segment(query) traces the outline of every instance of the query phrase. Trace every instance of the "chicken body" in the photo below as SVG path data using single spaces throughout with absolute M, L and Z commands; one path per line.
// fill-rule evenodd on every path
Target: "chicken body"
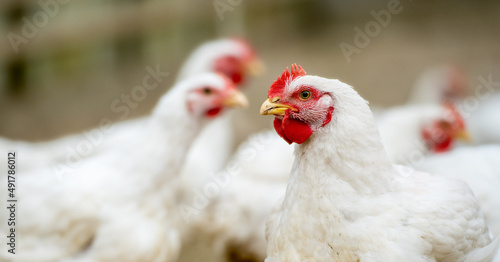
M 457 148 L 447 153 L 432 155 L 425 158 L 421 161 L 415 164 L 415 168 L 422 171 L 439 174 L 442 176 L 461 180 L 467 183 L 474 193 L 480 205 L 487 224 L 493 236 L 500 236 L 500 212 L 498 208 L 500 205 L 500 174 L 500 145 L 481 145 L 483 146 L 465 147 Z
M 479 211 L 476 200 L 466 185 L 457 181 L 451 183 L 439 177 L 402 168 L 393 174 L 392 182 L 400 185 L 388 192 L 380 194 L 360 194 L 343 181 L 334 181 L 313 176 L 304 182 L 305 173 L 301 176 L 300 171 L 291 177 L 285 198 L 278 215 L 269 223 L 268 248 L 268 257 L 265 261 L 465 261 L 466 254 L 489 243 L 490 239 Z M 329 170 L 308 169 L 307 176 L 311 176 L 311 171 L 324 172 L 334 176 Z M 437 190 L 445 193 L 436 194 Z M 337 192 L 330 192 L 335 188 Z

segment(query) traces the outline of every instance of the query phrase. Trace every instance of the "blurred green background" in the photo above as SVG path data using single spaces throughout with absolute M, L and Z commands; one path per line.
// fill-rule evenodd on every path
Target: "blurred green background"
M 263 74 L 248 83 L 245 90 L 251 102 L 251 108 L 240 112 L 237 124 L 239 141 L 256 131 L 268 126 L 271 119 L 258 116 L 258 109 L 272 81 L 291 63 L 299 63 L 308 73 L 339 79 L 354 86 L 372 105 L 391 106 L 404 103 L 417 76 L 429 67 L 445 63 L 454 63 L 463 67 L 467 73 L 471 91 L 478 82 L 476 77 L 492 75 L 494 80 L 500 80 L 500 1 L 399 0 L 401 12 L 392 15 L 389 23 L 378 32 L 360 52 L 352 54 L 348 63 L 339 45 L 343 42 L 353 45 L 357 27 L 364 30 L 366 24 L 376 20 L 371 13 L 387 10 L 388 0 L 360 1 L 290 0 L 286 1 L 242 0 L 217 0 L 213 1 L 189 0 L 66 0 L 22 1 L 2 1 L 0 9 L 0 62 L 0 135 L 8 138 L 39 141 L 92 128 L 104 117 L 117 120 L 120 115 L 111 110 L 110 105 L 123 94 L 128 94 L 133 87 L 141 84 L 147 66 L 154 67 L 159 64 L 161 69 L 171 74 L 160 87 L 148 93 L 147 98 L 131 111 L 130 119 L 149 113 L 159 98 L 172 84 L 183 61 L 194 48 L 203 42 L 221 37 L 237 35 L 247 38 L 255 47 L 267 67 Z M 22 36 L 27 23 L 32 23 L 36 30 L 27 37 Z M 13 34 L 25 38 L 16 45 L 12 44 Z

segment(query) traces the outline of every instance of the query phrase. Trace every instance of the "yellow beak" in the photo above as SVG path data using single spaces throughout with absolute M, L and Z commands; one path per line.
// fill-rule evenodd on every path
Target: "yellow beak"
M 225 107 L 229 107 L 242 108 L 248 107 L 248 101 L 245 95 L 239 91 L 235 89 L 230 91 L 229 95 L 223 100 L 223 104 Z
M 457 139 L 464 140 L 462 141 L 468 142 L 472 142 L 472 138 L 470 134 L 466 129 L 462 129 L 456 133 L 454 137 Z
M 253 60 L 246 64 L 245 68 L 247 73 L 250 75 L 256 76 L 261 75 L 264 70 L 265 70 L 265 66 L 261 60 L 257 58 L 253 59 Z
M 295 111 L 296 110 L 292 107 L 284 104 L 274 103 L 267 99 L 262 105 L 260 109 L 260 114 L 263 115 L 284 115 L 286 111 L 286 110 L 291 109 Z

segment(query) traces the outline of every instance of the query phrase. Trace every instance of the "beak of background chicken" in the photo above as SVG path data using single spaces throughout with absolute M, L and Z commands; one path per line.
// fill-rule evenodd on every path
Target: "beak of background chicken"
M 472 142 L 472 139 L 470 133 L 465 129 L 461 129 L 463 130 L 459 130 L 455 135 L 455 138 L 458 139 L 468 142 Z
M 284 115 L 286 111 L 286 110 L 290 109 L 295 110 L 293 107 L 283 104 L 275 103 L 271 102 L 268 98 L 262 105 L 260 109 L 260 114 L 263 115 Z
M 265 68 L 264 64 L 263 63 L 260 59 L 256 58 L 254 59 L 248 63 L 247 63 L 245 68 L 247 73 L 250 75 L 256 76 L 261 75 Z
M 245 95 L 239 91 L 235 89 L 232 89 L 229 94 L 223 101 L 223 105 L 226 107 L 230 107 L 243 108 L 248 107 L 248 101 Z

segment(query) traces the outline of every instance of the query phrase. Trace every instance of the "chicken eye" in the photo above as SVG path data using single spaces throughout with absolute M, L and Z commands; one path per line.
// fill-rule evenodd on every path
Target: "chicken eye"
M 308 100 L 311 96 L 311 92 L 309 90 L 305 90 L 299 93 L 299 99 L 304 100 L 302 101 Z
M 202 89 L 202 93 L 205 95 L 209 95 L 213 93 L 211 92 L 213 92 L 210 88 L 206 87 Z

